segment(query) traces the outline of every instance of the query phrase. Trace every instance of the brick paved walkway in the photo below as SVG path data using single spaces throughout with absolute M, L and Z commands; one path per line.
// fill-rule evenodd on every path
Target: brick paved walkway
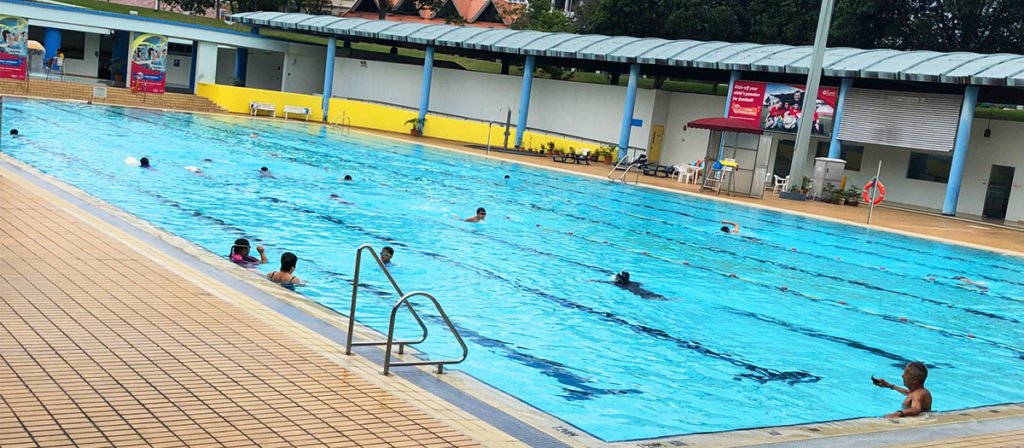
M 4 447 L 145 445 L 160 446 L 475 446 L 474 440 L 390 394 L 235 305 L 216 296 L 45 199 L 42 195 L 0 176 L 0 442 Z

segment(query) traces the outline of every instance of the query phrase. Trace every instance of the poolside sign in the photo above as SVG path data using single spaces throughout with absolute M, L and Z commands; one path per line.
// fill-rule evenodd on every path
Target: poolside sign
M 743 120 L 759 126 L 764 130 L 774 132 L 795 133 L 804 115 L 801 111 L 804 90 L 803 86 L 747 81 L 735 81 L 729 105 L 728 117 Z M 818 90 L 817 105 L 813 113 L 813 123 L 812 134 L 823 136 L 831 135 L 834 111 L 839 89 L 832 87 L 823 87 Z
M 157 93 L 161 95 L 165 91 L 166 71 L 167 38 L 161 35 L 151 34 L 140 34 L 133 40 L 131 51 L 130 87 L 133 92 Z
M 0 32 L 2 36 L 0 40 L 0 78 L 23 80 L 27 78 L 28 56 L 28 24 L 26 20 L 20 17 L 0 15 Z

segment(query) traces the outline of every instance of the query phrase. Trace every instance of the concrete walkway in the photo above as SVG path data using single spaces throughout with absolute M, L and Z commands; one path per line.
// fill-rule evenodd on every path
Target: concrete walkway
M 441 406 L 427 397 L 413 405 L 369 382 L 360 370 L 376 371 L 376 366 L 360 367 L 362 357 L 344 357 L 341 347 L 240 294 L 206 287 L 209 279 L 172 260 L 159 258 L 126 235 L 0 168 L 0 445 L 5 447 L 38 446 L 396 446 L 477 446 L 465 433 L 475 431 L 476 440 L 503 440 L 500 432 L 457 411 L 431 412 L 448 421 L 429 416 L 419 408 Z M 410 387 L 394 376 L 384 379 L 399 387 Z M 350 369 L 337 361 L 354 363 Z

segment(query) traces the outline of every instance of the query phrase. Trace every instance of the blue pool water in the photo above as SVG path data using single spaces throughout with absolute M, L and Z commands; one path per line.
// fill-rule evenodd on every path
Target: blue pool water
M 936 411 L 1024 400 L 1024 259 L 789 215 L 568 175 L 311 125 L 36 101 L 6 99 L 3 112 L 2 151 L 222 256 L 242 236 L 266 246 L 272 262 L 259 272 L 273 271 L 283 250 L 299 255 L 296 275 L 310 282 L 300 293 L 335 309 L 347 313 L 356 248 L 362 243 L 396 247 L 394 277 L 406 291 L 426 290 L 438 297 L 468 343 L 471 355 L 457 368 L 607 441 L 882 415 L 898 408 L 902 396 L 870 385 L 871 374 L 897 382 L 907 360 L 927 361 Z M 364 268 L 360 321 L 384 332 L 394 295 L 378 270 Z M 430 308 L 419 307 L 433 331 L 421 350 L 435 360 L 459 354 Z M 606 282 L 617 270 L 628 270 L 644 288 L 662 297 L 644 298 Z M 719 233 L 722 218 L 742 223 L 742 236 Z M 480 205 L 489 209 L 485 224 L 461 223 Z M 153 171 L 124 164 L 126 157 L 152 159 Z M 954 278 L 962 275 L 983 283 L 985 289 L 966 286 Z M 274 178 L 258 178 L 258 167 L 269 166 Z M 415 335 L 406 315 L 399 333 Z M 184 166 L 202 166 L 204 177 L 185 171 Z M 6 135 L 12 126 L 22 131 L 19 139 Z M 332 192 L 351 204 L 331 200 Z M 338 181 L 349 173 L 356 182 Z

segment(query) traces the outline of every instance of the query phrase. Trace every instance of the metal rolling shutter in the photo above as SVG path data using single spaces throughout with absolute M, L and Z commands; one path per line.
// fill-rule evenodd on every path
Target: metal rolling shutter
M 839 139 L 845 141 L 893 146 L 930 151 L 952 151 L 957 130 L 960 109 L 963 97 L 959 95 L 889 91 L 853 88 L 846 95 Z

